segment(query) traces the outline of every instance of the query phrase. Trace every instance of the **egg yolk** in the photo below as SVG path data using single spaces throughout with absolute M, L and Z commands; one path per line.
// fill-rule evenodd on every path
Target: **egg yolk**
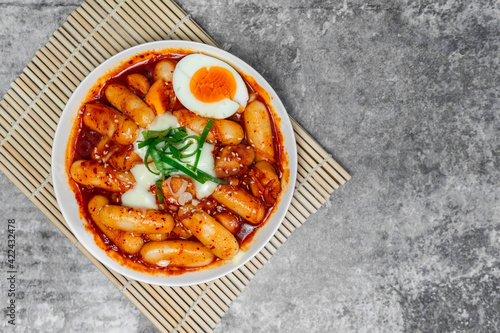
M 229 70 L 218 66 L 210 66 L 208 69 L 204 67 L 195 72 L 190 81 L 190 90 L 197 100 L 207 103 L 212 103 L 220 101 L 226 98 L 233 99 L 235 95 L 237 86 L 235 78 Z

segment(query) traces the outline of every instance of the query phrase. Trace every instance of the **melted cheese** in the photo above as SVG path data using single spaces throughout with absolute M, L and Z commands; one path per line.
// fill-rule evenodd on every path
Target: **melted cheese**
M 123 206 L 126 206 L 136 208 L 145 208 L 158 209 L 156 202 L 156 198 L 154 194 L 149 191 L 150 187 L 159 179 L 159 176 L 152 173 L 148 170 L 144 164 L 140 164 L 133 167 L 131 171 L 136 181 L 136 183 L 133 188 L 123 194 L 121 198 Z M 152 163 L 150 166 L 152 170 L 156 171 Z
M 153 122 L 149 125 L 148 130 L 165 130 L 169 128 L 174 128 L 179 126 L 177 119 L 174 115 L 168 112 L 165 113 L 157 116 Z
M 202 149 L 200 156 L 199 162 L 197 168 L 215 177 L 214 164 L 214 159 L 212 153 L 215 145 L 205 142 Z M 196 195 L 199 200 L 210 195 L 213 193 L 218 184 L 208 181 L 203 184 L 193 180 L 196 190 Z M 190 157 L 183 160 L 187 161 L 187 162 L 192 165 L 195 163 L 196 156 L 194 155 Z M 191 147 L 185 151 L 187 154 Z M 195 145 L 191 145 L 195 148 L 196 149 Z M 179 172 L 178 175 L 183 173 Z
M 156 202 L 154 196 L 146 190 L 160 178 L 149 172 L 143 163 L 135 167 L 131 170 L 137 182 L 132 189 L 125 193 L 122 197 L 123 204 L 127 206 L 136 207 L 140 204 L 139 208 L 153 208 L 146 205 L 151 205 L 151 199 L 156 209 Z M 214 159 L 212 153 L 215 145 L 205 142 L 201 151 L 198 168 L 215 177 L 214 164 Z M 153 123 L 149 126 L 147 130 L 165 130 L 171 128 L 179 127 L 177 119 L 173 114 L 167 112 L 156 117 Z M 217 186 L 214 182 L 208 181 L 202 184 L 192 179 L 195 185 L 197 198 L 200 199 L 208 196 L 212 194 Z M 147 151 L 147 147 L 138 148 L 138 142 L 143 140 L 142 133 L 134 144 L 134 150 L 143 160 Z M 197 156 L 194 155 L 184 160 L 193 165 Z M 194 144 L 185 151 L 186 154 L 194 151 L 198 147 Z M 194 131 L 187 129 L 188 135 L 197 135 Z M 171 175 L 185 175 L 180 171 Z M 153 164 L 150 164 L 151 169 L 155 171 Z M 146 131 L 142 127 L 139 132 Z M 139 204 L 133 204 L 135 199 Z M 135 168 L 138 175 L 137 177 L 134 171 Z M 150 197 L 146 194 L 148 193 L 152 196 Z M 123 199 L 125 196 L 127 203 Z M 148 173 L 150 176 L 143 174 Z M 142 168 L 137 167 L 142 166 Z

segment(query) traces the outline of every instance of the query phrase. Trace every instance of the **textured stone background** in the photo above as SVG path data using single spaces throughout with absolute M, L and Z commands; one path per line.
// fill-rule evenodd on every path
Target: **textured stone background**
M 499 83 L 500 7 L 495 1 L 309 1 L 178 1 L 221 45 L 231 46 L 230 51 L 255 67 L 275 88 L 289 111 L 354 177 L 332 196 L 328 204 L 296 231 L 235 301 L 215 332 L 490 332 L 499 330 L 500 322 L 500 190 L 500 118 Z M 151 332 L 155 330 L 148 320 L 117 290 L 5 176 L 0 174 L 1 229 L 0 244 L 6 244 L 6 218 L 16 218 L 19 280 L 17 332 Z M 0 94 L 4 94 L 25 65 L 80 2 L 73 0 L 48 1 L 0 1 Z M 6 300 L 5 278 L 2 272 L 0 298 Z M 5 271 L 5 251 L 2 247 L 0 268 Z M 7 328 L 6 320 L 1 320 L 0 331 Z

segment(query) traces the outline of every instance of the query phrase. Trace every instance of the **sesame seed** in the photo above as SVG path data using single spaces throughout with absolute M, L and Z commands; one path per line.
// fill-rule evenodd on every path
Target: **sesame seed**
M 90 116 L 90 113 L 87 113 L 87 116 Z
M 113 121 L 116 123 L 118 123 L 118 120 L 116 119 Z
M 247 146 L 247 149 L 250 149 L 250 146 Z
M 241 164 L 238 165 L 241 167 L 243 167 L 243 165 Z
M 130 157 L 131 156 L 126 156 L 125 159 L 129 159 Z
M 233 171 L 237 171 L 239 169 L 235 168 L 234 167 Z

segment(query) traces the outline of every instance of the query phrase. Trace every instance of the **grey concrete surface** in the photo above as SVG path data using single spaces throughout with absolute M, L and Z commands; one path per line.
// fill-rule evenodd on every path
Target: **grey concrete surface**
M 288 110 L 352 175 L 353 179 L 333 195 L 328 204 L 296 231 L 237 299 L 217 327 L 215 332 L 492 332 L 500 330 L 500 190 L 500 111 L 499 88 L 500 5 L 493 1 L 283 1 L 178 1 L 219 43 L 256 68 L 278 92 Z M 6 218 L 17 219 L 17 262 L 19 266 L 16 332 L 154 332 L 154 327 L 58 230 L 4 175 L 0 175 L 1 255 L 1 308 L 6 308 Z M 75 0 L 45 1 L 25 0 L 0 3 L 0 92 L 5 94 L 11 81 L 15 79 L 34 54 L 80 2 Z M 2 317 L 0 331 L 11 329 Z

